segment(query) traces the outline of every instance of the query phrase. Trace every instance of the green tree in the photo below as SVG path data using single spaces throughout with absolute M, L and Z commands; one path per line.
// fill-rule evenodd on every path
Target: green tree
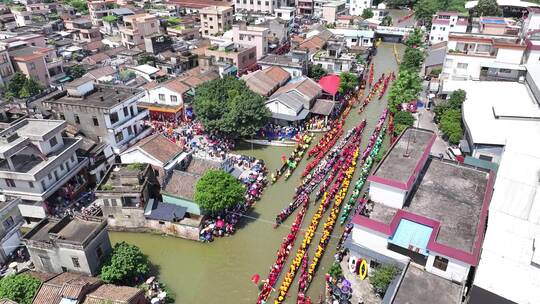
M 116 22 L 119 19 L 114 15 L 108 15 L 103 17 L 102 16 L 102 21 L 110 23 Z
M 450 108 L 455 109 L 461 109 L 462 105 L 466 98 L 466 91 L 462 90 L 463 89 L 459 89 L 452 92 L 448 101 L 448 104 Z
M 147 256 L 142 253 L 139 247 L 123 242 L 114 245 L 112 252 L 102 267 L 100 273 L 100 277 L 104 282 L 109 283 L 123 285 L 134 286 L 143 281 L 150 269 L 150 264 Z
M 463 136 L 463 130 L 461 124 L 461 110 L 457 109 L 450 109 L 445 111 L 441 118 L 440 123 L 440 128 L 443 133 L 445 138 L 448 139 L 449 143 L 454 144 L 458 144 Z
M 391 16 L 390 15 L 386 15 L 381 22 L 380 26 L 391 26 L 393 25 L 393 21 Z
M 81 77 L 86 73 L 86 69 L 81 66 L 77 65 L 70 68 L 66 71 L 66 74 L 74 79 L 80 78 Z
M 392 113 L 396 113 L 398 111 L 399 105 L 403 103 L 407 103 L 415 99 L 418 95 L 422 88 L 422 80 L 419 76 L 417 72 L 408 70 L 400 70 L 396 80 L 390 88 L 388 97 L 389 101 L 389 108 Z
M 413 115 L 410 112 L 406 111 L 399 111 L 395 114 L 394 119 L 394 124 L 395 126 L 394 131 L 396 135 L 398 135 L 402 133 L 407 127 L 413 126 L 415 119 Z
M 265 105 L 264 98 L 251 91 L 247 86 L 244 81 L 231 77 L 224 78 L 206 82 L 197 88 L 193 104 L 195 114 L 202 123 L 206 131 L 213 133 L 219 133 L 233 137 L 242 137 L 254 135 L 262 126 L 264 126 L 270 117 L 270 112 Z
M 320 64 L 316 64 L 318 65 L 310 65 L 308 68 L 308 77 L 309 77 L 317 81 L 321 78 L 327 74 L 327 73 L 324 69 Z
M 374 15 L 373 11 L 371 9 L 367 8 L 365 8 L 362 13 L 361 17 L 364 19 L 369 19 L 373 17 Z
M 336 280 L 342 277 L 343 275 L 342 269 L 340 263 L 338 262 L 334 262 L 330 268 L 328 272 L 333 279 Z
M 194 199 L 197 204 L 208 214 L 216 214 L 227 208 L 235 206 L 243 200 L 245 192 L 245 189 L 241 182 L 228 173 L 222 170 L 208 170 L 197 183 Z
M 415 13 L 415 19 L 422 21 L 425 25 L 431 26 L 431 21 L 433 16 L 437 11 L 437 10 L 441 9 L 441 0 L 419 0 L 414 7 Z
M 434 120 L 436 123 L 440 123 L 440 121 L 444 113 L 449 109 L 450 109 L 448 102 L 443 102 L 437 105 L 436 105 L 433 111 L 434 115 Z
M 417 28 L 415 28 L 412 33 L 408 36 L 404 43 L 405 43 L 406 46 L 411 47 L 418 47 L 423 45 L 424 39 L 424 33 L 421 29 Z
M 384 295 L 388 287 L 394 278 L 399 272 L 399 270 L 396 266 L 392 265 L 383 265 L 374 269 L 372 273 L 373 273 L 369 280 L 375 291 L 382 296 Z
M 9 97 L 15 97 L 19 98 L 19 93 L 22 89 L 27 79 L 25 75 L 19 72 L 16 72 L 6 86 L 6 93 L 7 93 Z
M 339 90 L 337 90 L 341 93 L 345 93 L 349 91 L 354 89 L 358 84 L 358 78 L 355 74 L 348 72 L 341 72 L 339 78 L 340 76 L 340 83 Z
M 16 302 L 20 304 L 31 304 L 32 300 L 40 285 L 41 284 L 39 280 L 25 274 L 20 274 L 18 275 L 9 275 L 0 280 L 0 298 L 6 298 Z
M 23 87 L 23 88 L 20 93 L 21 98 L 30 97 L 38 94 L 43 91 L 43 86 L 37 81 L 34 78 L 30 77 L 25 80 Z M 26 91 L 28 94 L 28 96 L 21 96 L 23 95 L 22 91 Z
M 477 5 L 472 11 L 474 16 L 502 16 L 502 11 L 499 7 L 496 0 L 479 0 Z
M 404 69 L 418 72 L 419 71 L 421 66 L 424 59 L 424 54 L 422 50 L 423 49 L 407 47 L 405 51 L 400 65 L 400 70 Z
M 83 0 L 66 0 L 65 3 L 71 6 L 76 9 L 76 10 L 82 14 L 88 14 L 88 9 L 87 2 Z

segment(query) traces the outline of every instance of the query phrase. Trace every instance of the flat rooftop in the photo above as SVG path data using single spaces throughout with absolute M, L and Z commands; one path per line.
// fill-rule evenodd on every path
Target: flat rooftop
M 407 183 L 420 161 L 422 157 L 425 153 L 429 153 L 434 135 L 432 131 L 423 129 L 411 128 L 407 128 L 394 144 L 390 148 L 386 155 L 381 162 L 372 175 L 377 177 L 396 181 L 402 183 Z
M 65 96 L 57 100 L 51 101 L 47 101 L 47 103 L 56 104 L 65 104 L 86 107 L 111 108 L 140 93 L 142 93 L 142 90 L 120 86 L 114 86 L 94 84 L 96 90 L 83 97 L 69 96 Z
M 59 131 L 63 129 L 65 125 L 65 121 L 59 120 L 32 119 L 26 119 L 20 128 L 18 128 L 16 132 L 20 136 L 31 138 L 39 137 L 43 137 L 49 133 L 55 131 Z
M 480 216 L 489 179 L 489 173 L 467 166 L 460 165 L 449 161 L 443 161 L 432 157 L 427 160 L 425 172 L 419 179 L 419 187 L 412 192 L 411 196 L 405 203 L 403 210 L 440 222 L 440 229 L 436 238 L 437 243 L 472 253 L 477 233 Z M 389 225 L 398 210 L 379 203 L 375 203 L 369 218 Z
M 40 242 L 51 242 L 53 239 L 57 242 L 68 241 L 66 242 L 81 244 L 90 236 L 95 232 L 103 228 L 103 222 L 87 220 L 75 217 L 73 218 L 65 217 L 62 220 L 47 218 L 42 221 L 25 235 L 23 239 Z
M 410 265 L 409 266 L 392 303 L 395 304 L 408 304 L 412 303 L 417 304 L 442 304 L 461 303 L 461 286 L 441 277 L 422 270 L 414 266 Z
M 103 179 L 98 187 L 97 191 L 106 192 L 140 192 L 145 181 L 145 172 L 148 166 L 145 164 L 117 164 L 110 169 L 108 173 Z

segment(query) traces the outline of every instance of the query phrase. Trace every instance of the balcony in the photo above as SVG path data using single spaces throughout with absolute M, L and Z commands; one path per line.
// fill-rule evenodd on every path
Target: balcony
M 130 116 L 121 121 L 119 121 L 111 125 L 112 133 L 116 133 L 122 130 L 129 125 L 133 124 L 133 123 L 144 119 L 149 116 L 149 112 L 148 108 L 143 110 L 139 109 L 139 113 L 138 114 L 134 116 Z
M 117 146 L 113 146 L 113 152 L 116 154 L 120 154 L 132 145 L 151 134 L 153 130 L 150 126 L 146 125 L 138 132 L 140 133 L 136 134 L 134 135 L 136 136 L 129 138 L 125 138 L 120 142 L 115 145 Z

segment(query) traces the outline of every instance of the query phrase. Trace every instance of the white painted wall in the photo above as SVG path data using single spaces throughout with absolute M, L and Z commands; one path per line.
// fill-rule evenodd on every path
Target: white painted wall
M 159 161 L 157 160 L 143 152 L 142 152 L 138 147 L 124 152 L 120 155 L 121 161 L 123 164 L 144 163 L 153 165 L 154 166 L 161 167 L 164 165 Z
M 291 108 L 287 106 L 282 103 L 275 101 L 271 101 L 266 104 L 266 107 L 273 113 L 283 114 L 288 115 L 295 116 L 297 113 Z
M 372 0 L 350 0 L 349 7 L 349 11 L 350 15 L 358 16 L 362 15 L 364 9 L 366 8 L 370 8 L 372 5 Z
M 295 68 L 289 67 L 279 66 L 282 68 L 286 71 L 291 75 L 291 78 L 294 78 L 302 76 L 302 69 Z M 272 66 L 273 65 L 269 65 L 261 64 L 261 69 L 265 69 Z
M 380 183 L 370 182 L 369 193 L 370 199 L 374 201 L 396 209 L 401 209 L 406 199 L 407 191 L 388 186 Z
M 46 217 L 45 208 L 41 205 L 35 205 L 19 204 L 18 206 L 22 216 L 25 217 L 39 218 L 41 219 Z
M 453 281 L 460 282 L 460 283 L 466 280 L 468 273 L 470 269 L 470 265 L 465 263 L 431 251 L 426 263 L 426 271 Z M 448 265 L 446 271 L 443 271 L 437 268 L 433 267 L 434 260 L 437 255 L 441 257 L 447 258 L 449 260 Z
M 405 262 L 409 260 L 409 257 L 388 249 L 388 237 L 380 233 L 358 225 L 354 225 L 352 233 L 352 241 L 356 244 L 365 248 L 367 248 L 381 254 L 395 259 L 401 261 Z M 365 256 L 360 258 L 366 258 Z
M 523 50 L 517 49 L 509 49 L 499 48 L 497 54 L 496 61 L 501 62 L 515 64 L 521 64 L 522 59 L 523 55 Z
M 540 50 L 530 50 L 527 55 L 526 64 L 536 64 L 540 63 Z
M 146 102 L 159 104 L 164 105 L 178 106 L 183 104 L 183 96 L 180 94 L 165 87 L 159 87 L 146 91 Z M 165 100 L 159 99 L 161 93 Z M 176 102 L 171 100 L 176 96 Z

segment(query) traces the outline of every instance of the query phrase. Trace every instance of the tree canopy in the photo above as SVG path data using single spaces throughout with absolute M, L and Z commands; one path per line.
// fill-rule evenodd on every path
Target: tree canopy
M 100 277 L 104 282 L 109 283 L 123 285 L 134 286 L 143 281 L 150 270 L 150 263 L 146 255 L 143 254 L 139 247 L 129 244 L 125 242 L 121 242 L 114 245 L 113 249 L 108 259 L 101 268 Z
M 358 78 L 355 74 L 348 72 L 342 72 L 339 77 L 340 77 L 340 85 L 338 91 L 341 93 L 345 93 L 349 91 L 354 89 L 358 84 Z
M 18 275 L 9 275 L 5 277 L 0 280 L 0 298 L 6 298 L 16 302 L 20 304 L 31 304 L 32 300 L 40 285 L 41 284 L 39 280 L 23 273 Z
M 415 18 L 421 21 L 426 25 L 431 26 L 432 17 L 435 13 L 440 10 L 449 11 L 455 11 L 464 13 L 466 12 L 465 5 L 465 0 L 418 0 L 414 6 L 415 14 Z
M 327 74 L 327 73 L 324 69 L 320 64 L 315 64 L 317 65 L 310 65 L 308 68 L 308 76 L 316 81 L 317 81 L 321 78 Z
M 250 136 L 256 133 L 260 128 L 264 126 L 270 117 L 270 112 L 265 105 L 264 98 L 253 92 L 248 88 L 244 81 L 236 79 L 232 77 L 227 77 L 207 82 L 197 87 L 193 105 L 195 113 L 207 132 L 224 134 L 233 137 L 241 137 Z
M 477 5 L 472 11 L 474 16 L 502 16 L 502 11 L 498 5 L 496 0 L 479 0 Z
M 86 72 L 85 68 L 84 68 L 81 66 L 77 65 L 67 69 L 66 74 L 74 79 L 76 79 L 82 77 Z
M 462 121 L 461 107 L 466 98 L 466 92 L 460 89 L 453 92 L 450 96 L 449 100 L 436 106 L 434 110 L 435 118 L 434 116 L 435 121 L 439 123 L 439 126 L 445 138 L 452 144 L 457 144 L 463 136 Z
M 399 273 L 399 269 L 393 265 L 383 265 L 375 268 L 372 272 L 372 276 L 370 276 L 369 280 L 375 291 L 381 295 L 384 295 L 388 287 L 392 281 L 395 276 Z
M 399 111 L 395 114 L 394 118 L 394 122 L 395 126 L 394 131 L 396 135 L 398 135 L 402 133 L 407 127 L 413 126 L 415 120 L 413 115 L 410 112 L 406 111 Z
M 401 69 L 409 70 L 418 72 L 421 66 L 424 59 L 424 53 L 422 49 L 418 48 L 412 48 L 410 47 L 405 50 L 403 57 L 401 61 L 400 68 Z
M 373 11 L 371 9 L 367 8 L 365 8 L 362 12 L 361 18 L 362 17 L 364 19 L 369 19 L 373 17 L 374 15 Z
M 228 208 L 236 205 L 242 201 L 245 193 L 245 189 L 241 182 L 228 173 L 222 170 L 208 170 L 197 183 L 194 200 L 207 214 L 216 214 Z
M 413 100 L 417 97 L 419 93 L 422 89 L 422 81 L 417 72 L 409 70 L 400 70 L 396 79 L 390 88 L 388 97 L 389 101 L 389 108 L 391 112 L 396 113 L 399 107 L 402 103 L 407 103 Z
M 5 95 L 7 99 L 16 98 L 27 98 L 38 94 L 45 88 L 38 82 L 32 78 L 28 78 L 23 73 L 17 72 L 6 85 L 5 90 Z

